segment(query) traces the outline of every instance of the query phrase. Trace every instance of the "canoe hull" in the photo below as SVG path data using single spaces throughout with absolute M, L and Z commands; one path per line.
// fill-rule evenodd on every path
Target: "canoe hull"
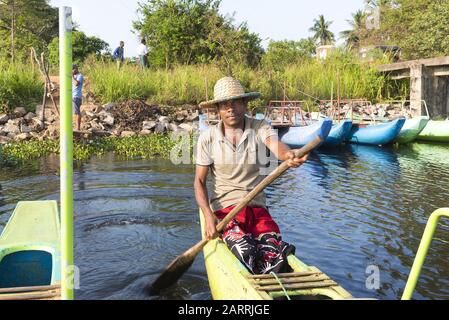
M 352 121 L 350 120 L 346 120 L 338 124 L 333 125 L 333 126 L 330 132 L 323 145 L 327 147 L 335 147 L 341 145 L 348 137 L 351 131 L 352 127 Z
M 395 142 L 403 144 L 405 143 L 409 143 L 415 140 L 418 136 L 425 128 L 429 122 L 429 118 L 424 116 L 422 117 L 416 117 L 411 119 L 407 119 L 404 124 L 400 132 L 394 141 Z
M 222 240 L 218 239 L 210 241 L 203 250 L 208 279 L 212 296 L 216 300 L 272 300 L 276 298 L 275 294 L 269 294 L 256 290 L 255 286 L 247 279 L 252 275 L 230 251 Z M 324 297 L 328 299 L 349 299 L 353 297 L 345 290 L 339 286 L 329 288 L 317 288 L 302 290 L 299 292 L 290 292 L 291 296 L 298 295 L 309 297 Z M 291 254 L 288 259 L 290 265 L 295 272 L 309 272 L 320 271 L 314 267 L 308 266 Z M 200 216 L 202 234 L 204 234 L 204 220 L 201 211 Z M 283 297 L 282 293 L 277 297 Z
M 363 127 L 357 125 L 353 125 L 349 137 L 349 142 L 357 144 L 372 145 L 385 145 L 391 143 L 397 137 L 405 123 L 405 118 L 400 118 L 389 122 L 376 125 L 370 125 Z
M 56 201 L 37 201 L 33 202 L 19 202 L 16 207 L 8 223 L 0 236 L 0 289 L 30 287 L 56 286 L 60 284 L 60 227 L 58 210 Z M 0 294 L 0 298 L 5 298 L 5 295 Z M 8 296 L 13 299 L 15 295 Z
M 319 136 L 326 140 L 332 128 L 332 120 L 328 119 L 323 120 L 315 123 L 308 126 L 301 126 L 285 128 L 280 128 L 278 132 L 280 137 L 281 141 L 286 144 L 293 148 L 300 148 L 304 146 Z
M 449 120 L 439 121 L 435 121 L 431 120 L 420 134 L 418 135 L 417 140 L 431 141 L 438 142 L 449 142 Z

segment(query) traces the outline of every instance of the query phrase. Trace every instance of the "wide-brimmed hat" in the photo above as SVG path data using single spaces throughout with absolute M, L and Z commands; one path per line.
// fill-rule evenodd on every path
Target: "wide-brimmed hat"
M 226 77 L 217 81 L 217 82 L 214 88 L 214 99 L 200 103 L 200 107 L 211 107 L 219 103 L 228 101 L 233 100 L 242 99 L 246 99 L 250 100 L 259 98 L 261 94 L 258 92 L 254 92 L 246 93 L 243 87 L 239 81 L 231 77 Z

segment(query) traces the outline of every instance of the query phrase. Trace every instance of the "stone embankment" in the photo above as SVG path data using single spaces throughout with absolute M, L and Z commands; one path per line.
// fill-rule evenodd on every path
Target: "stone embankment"
M 106 137 L 110 136 L 119 137 L 144 136 L 156 133 L 161 134 L 169 132 L 184 131 L 191 132 L 197 128 L 197 122 L 199 118 L 199 111 L 197 107 L 188 105 L 179 107 L 149 105 L 139 99 L 122 103 L 112 103 L 104 105 L 97 105 L 91 104 L 82 106 L 82 124 L 80 132 L 75 132 L 75 138 L 82 138 L 91 139 L 97 137 Z M 10 143 L 15 141 L 59 139 L 59 111 L 48 105 L 43 112 L 42 106 L 37 106 L 35 112 L 29 112 L 22 107 L 15 108 L 10 114 L 0 114 L 0 144 Z

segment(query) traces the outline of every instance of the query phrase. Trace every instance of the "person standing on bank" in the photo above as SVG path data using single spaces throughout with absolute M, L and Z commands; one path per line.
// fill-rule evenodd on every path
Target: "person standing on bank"
M 76 130 L 80 132 L 81 126 L 81 112 L 82 96 L 82 92 L 84 77 L 79 71 L 78 67 L 75 63 L 72 67 L 72 93 L 73 111 L 75 120 Z
M 143 70 L 147 68 L 148 68 L 148 50 L 145 39 L 142 39 L 137 51 L 138 51 L 140 65 Z
M 125 43 L 122 41 L 120 41 L 120 43 L 118 47 L 114 50 L 113 55 L 113 56 L 117 63 L 117 69 L 120 69 L 122 66 L 124 62 L 124 47 Z
M 201 103 L 200 107 L 217 108 L 221 119 L 218 124 L 201 133 L 197 147 L 195 184 L 194 184 L 196 200 L 203 213 L 205 220 L 205 235 L 208 240 L 218 237 L 216 226 L 218 221 L 223 219 L 238 203 L 244 197 L 262 181 L 264 177 L 261 172 L 264 168 L 256 158 L 260 150 L 267 148 L 281 161 L 289 160 L 289 167 L 299 167 L 307 160 L 307 156 L 300 158 L 296 158 L 293 150 L 279 140 L 277 134 L 267 122 L 246 117 L 247 105 L 248 101 L 260 97 L 260 92 L 246 93 L 239 81 L 231 77 L 224 77 L 217 82 L 214 91 L 214 100 Z M 265 194 L 261 193 L 230 222 L 223 232 L 222 239 L 237 258 L 254 274 L 266 274 L 272 272 L 279 273 L 292 271 L 287 262 L 287 255 L 295 253 L 295 247 L 283 241 L 277 224 L 271 217 L 266 204 Z M 209 197 L 206 182 L 209 171 L 212 179 L 212 189 Z

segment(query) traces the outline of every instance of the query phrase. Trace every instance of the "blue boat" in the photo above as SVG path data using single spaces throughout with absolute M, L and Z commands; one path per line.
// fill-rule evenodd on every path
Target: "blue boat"
M 354 124 L 349 135 L 348 141 L 352 143 L 360 144 L 373 145 L 385 145 L 391 143 L 399 134 L 405 122 L 406 118 L 399 118 L 390 122 L 376 125 L 370 125 Z
M 342 122 L 337 124 L 333 125 L 331 130 L 323 145 L 323 146 L 330 147 L 335 147 L 341 145 L 348 137 L 351 131 L 352 127 L 352 121 L 348 119 L 347 119 Z
M 293 148 L 300 148 L 310 142 L 318 136 L 320 136 L 324 139 L 327 138 L 332 128 L 332 119 L 325 119 L 306 126 L 295 126 L 283 128 L 278 128 L 278 133 L 281 141 Z

